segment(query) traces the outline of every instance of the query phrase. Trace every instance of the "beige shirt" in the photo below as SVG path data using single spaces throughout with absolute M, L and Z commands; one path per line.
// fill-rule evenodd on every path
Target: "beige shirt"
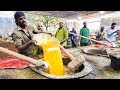
M 29 28 L 27 29 L 29 30 L 23 30 L 19 27 L 17 27 L 15 31 L 12 35 L 13 40 L 14 42 L 14 46 L 15 44 L 16 48 L 27 43 L 31 40 L 32 40 L 33 34 L 33 30 Z M 20 53 L 23 54 L 27 56 L 33 56 L 33 45 L 32 45 L 26 49 L 25 50 Z

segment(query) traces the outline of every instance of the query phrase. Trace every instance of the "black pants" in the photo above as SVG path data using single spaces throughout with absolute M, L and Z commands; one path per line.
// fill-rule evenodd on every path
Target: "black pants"
M 72 47 L 77 47 L 77 43 L 76 42 L 78 41 L 74 40 L 70 40 L 72 41 Z
M 88 46 L 88 43 L 80 43 L 81 46 Z

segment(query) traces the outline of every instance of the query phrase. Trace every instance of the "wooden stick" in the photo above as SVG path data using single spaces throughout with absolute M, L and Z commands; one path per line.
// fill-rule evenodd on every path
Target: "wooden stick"
M 113 46 L 105 43 L 103 43 L 98 41 L 84 36 L 76 34 L 69 32 L 71 34 L 76 36 L 85 38 L 98 43 L 109 46 Z
M 19 54 L 17 53 L 2 47 L 0 47 L 0 52 L 6 53 L 10 55 L 14 56 L 20 59 L 22 59 L 31 63 L 37 66 L 39 66 L 43 65 L 44 61 L 41 60 L 41 61 L 36 60 L 32 58 L 25 56 L 21 54 Z
M 75 60 L 75 57 L 67 51 L 64 47 L 60 45 L 60 47 L 67 55 L 71 60 Z
M 70 61 L 67 66 L 73 74 L 76 70 L 79 70 L 79 68 L 84 62 L 85 58 L 81 55 L 79 53 L 78 57 L 75 58 L 72 54 L 71 54 L 62 46 L 59 47 L 67 54 L 67 56 L 71 59 L 71 63 Z

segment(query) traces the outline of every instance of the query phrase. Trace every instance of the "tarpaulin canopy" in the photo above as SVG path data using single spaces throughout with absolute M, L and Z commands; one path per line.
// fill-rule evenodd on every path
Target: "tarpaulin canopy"
M 79 16 L 84 17 L 82 16 L 87 16 L 93 14 L 99 14 L 99 11 L 23 11 L 26 13 L 37 15 L 42 15 L 51 16 L 63 18 L 70 19 L 78 18 Z M 103 14 L 107 14 L 112 12 L 114 11 L 107 11 Z

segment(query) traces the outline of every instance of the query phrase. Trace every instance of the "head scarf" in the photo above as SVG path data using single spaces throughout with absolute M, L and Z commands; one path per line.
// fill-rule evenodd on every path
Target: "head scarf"
M 18 26 L 18 24 L 17 19 L 22 16 L 26 16 L 25 15 L 23 12 L 19 11 L 17 11 L 14 15 L 16 25 Z
M 14 18 L 17 20 L 19 17 L 24 16 L 26 15 L 22 12 L 20 11 L 19 11 L 14 14 Z

